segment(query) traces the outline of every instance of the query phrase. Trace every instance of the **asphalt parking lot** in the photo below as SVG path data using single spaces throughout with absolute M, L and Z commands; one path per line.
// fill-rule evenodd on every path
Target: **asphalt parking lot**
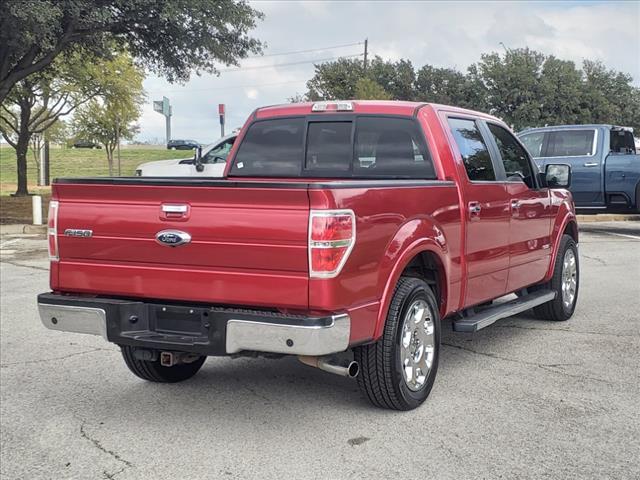
M 582 275 L 577 312 L 565 323 L 538 322 L 529 313 L 502 321 L 473 335 L 453 333 L 445 321 L 440 371 L 431 396 L 421 408 L 404 414 L 372 408 L 360 395 L 355 382 L 304 366 L 293 359 L 209 359 L 194 380 L 174 385 L 149 384 L 137 379 L 126 368 L 116 347 L 97 337 L 49 331 L 40 325 L 34 295 L 49 289 L 45 241 L 39 236 L 2 236 L 0 354 L 1 445 L 0 476 L 4 479 L 202 479 L 206 478 L 315 479 L 386 478 L 477 479 L 481 478 L 638 479 L 640 473 L 640 222 L 589 223 L 581 227 L 580 252 Z

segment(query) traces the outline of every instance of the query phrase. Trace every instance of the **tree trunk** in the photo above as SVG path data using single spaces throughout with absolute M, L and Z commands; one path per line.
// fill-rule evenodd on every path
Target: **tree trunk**
M 17 189 L 14 196 L 26 196 L 29 194 L 27 184 L 27 166 L 28 140 L 25 141 L 25 136 L 21 134 L 18 139 L 16 148 L 17 166 L 17 178 L 18 182 Z
M 107 156 L 109 175 L 110 177 L 113 176 L 113 151 L 111 148 L 109 142 L 105 143 L 105 152 Z
M 17 171 L 17 189 L 14 196 L 25 196 L 29 195 L 27 183 L 27 156 L 30 139 L 29 124 L 31 112 L 31 105 L 27 102 L 20 102 L 20 120 L 19 133 L 16 145 Z

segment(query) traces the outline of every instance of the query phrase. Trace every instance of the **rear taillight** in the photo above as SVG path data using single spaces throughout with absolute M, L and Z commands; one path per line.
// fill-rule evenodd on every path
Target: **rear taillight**
M 309 225 L 309 270 L 311 278 L 333 278 L 339 274 L 347 259 L 355 243 L 356 230 L 355 213 L 351 210 L 311 210 Z
M 47 231 L 48 247 L 49 257 L 50 261 L 59 261 L 58 248 L 57 230 L 58 218 L 58 214 L 59 202 L 54 200 L 49 202 L 48 219 L 48 227 Z

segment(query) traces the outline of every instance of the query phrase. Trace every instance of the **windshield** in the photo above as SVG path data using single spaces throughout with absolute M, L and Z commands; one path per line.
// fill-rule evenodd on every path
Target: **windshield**
M 330 118 L 312 117 L 279 118 L 256 121 L 249 128 L 237 152 L 230 176 L 247 176 L 294 177 L 305 176 L 350 178 L 405 178 L 436 179 L 435 171 L 420 128 L 414 119 L 399 117 L 336 115 Z

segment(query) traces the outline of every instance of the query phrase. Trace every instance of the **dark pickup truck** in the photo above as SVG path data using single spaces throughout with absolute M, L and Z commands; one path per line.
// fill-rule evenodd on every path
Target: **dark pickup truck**
M 633 130 L 629 128 L 610 125 L 565 125 L 531 129 L 518 133 L 519 138 L 530 151 L 539 167 L 543 170 L 547 163 L 564 163 L 570 165 L 572 170 L 571 190 L 577 209 L 598 211 L 633 212 L 640 212 L 640 156 L 636 151 Z

